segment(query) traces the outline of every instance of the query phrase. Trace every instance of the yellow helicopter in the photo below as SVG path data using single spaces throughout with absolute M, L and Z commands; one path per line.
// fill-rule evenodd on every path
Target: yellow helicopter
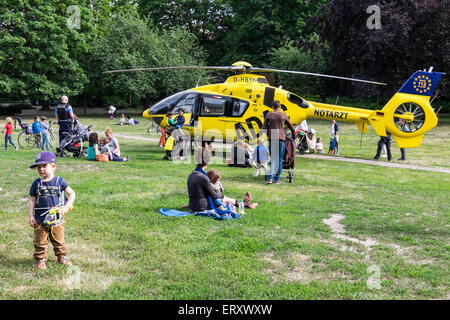
M 143 117 L 152 120 L 163 128 L 168 128 L 168 112 L 176 113 L 182 107 L 186 121 L 183 129 L 187 130 L 192 138 L 201 134 L 202 140 L 230 142 L 239 139 L 246 139 L 251 143 L 255 142 L 259 137 L 266 113 L 272 111 L 272 101 L 279 100 L 283 110 L 289 117 L 295 126 L 308 118 L 313 118 L 351 122 L 355 123 L 361 132 L 367 133 L 369 123 L 379 136 L 386 136 L 387 132 L 391 133 L 400 148 L 419 147 L 425 133 L 437 125 L 438 119 L 430 103 L 430 98 L 444 73 L 433 72 L 432 69 L 415 72 L 381 110 L 371 110 L 307 101 L 294 93 L 269 85 L 266 77 L 254 73 L 278 72 L 308 75 L 363 82 L 381 85 L 387 84 L 372 81 L 313 73 L 263 68 L 255 68 L 247 62 L 239 61 L 230 66 L 182 66 L 117 70 L 105 71 L 104 73 L 186 69 L 224 70 L 234 72 L 224 83 L 211 84 L 194 88 L 174 94 L 156 103 L 143 113 Z

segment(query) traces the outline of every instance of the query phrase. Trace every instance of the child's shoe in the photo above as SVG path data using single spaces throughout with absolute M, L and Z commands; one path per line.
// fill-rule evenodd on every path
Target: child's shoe
M 65 266 L 71 266 L 72 264 L 69 258 L 65 255 L 61 255 L 59 256 L 58 257 L 58 263 L 63 264 Z
M 18 151 L 19 150 L 18 146 L 15 146 L 15 150 Z
M 39 270 L 45 270 L 46 268 L 46 260 L 44 259 L 37 259 L 36 262 L 36 268 Z

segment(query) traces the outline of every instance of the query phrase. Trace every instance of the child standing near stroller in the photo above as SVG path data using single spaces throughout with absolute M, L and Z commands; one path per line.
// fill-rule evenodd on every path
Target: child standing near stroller
M 264 170 L 265 176 L 266 181 L 270 171 L 268 167 L 269 155 L 269 153 L 267 149 L 264 144 L 265 142 L 264 138 L 260 137 L 258 145 L 255 149 L 252 155 L 252 161 L 253 161 L 255 165 L 255 170 L 254 175 L 256 178 L 259 174 L 261 168 L 265 169 Z
M 6 124 L 4 128 L 5 130 L 1 133 L 5 132 L 5 148 L 2 150 L 7 151 L 8 147 L 8 141 L 14 147 L 17 152 L 18 150 L 18 146 L 15 145 L 12 140 L 12 136 L 13 130 L 12 121 L 13 121 L 11 117 L 7 117 L 6 120 L 7 123 Z

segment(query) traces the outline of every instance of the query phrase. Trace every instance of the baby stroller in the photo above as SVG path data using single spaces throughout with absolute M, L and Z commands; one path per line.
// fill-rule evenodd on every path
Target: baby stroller
M 293 174 L 295 163 L 296 146 L 295 141 L 287 137 L 286 136 L 285 144 L 286 142 L 285 150 L 283 158 L 283 170 L 280 177 L 288 178 L 290 183 L 294 182 L 293 181 Z M 282 175 L 286 172 L 284 171 L 287 171 L 285 175 Z
M 304 152 L 314 153 L 315 149 L 315 129 L 311 129 L 305 132 L 302 130 L 300 130 L 296 132 L 296 136 L 299 140 L 297 146 L 297 148 L 301 154 L 306 153 Z
M 56 149 L 56 156 L 63 157 L 67 156 L 67 153 L 72 153 L 73 157 L 84 158 L 86 157 L 86 151 L 83 144 L 86 141 L 88 141 L 90 129 L 93 125 L 84 126 L 77 120 L 75 120 L 74 126 L 72 134 L 64 132 L 64 137 Z

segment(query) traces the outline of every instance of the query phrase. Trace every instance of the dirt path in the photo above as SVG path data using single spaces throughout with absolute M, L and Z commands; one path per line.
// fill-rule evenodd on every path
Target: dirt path
M 348 162 L 357 163 L 367 164 L 381 166 L 393 168 L 397 168 L 417 170 L 437 172 L 445 173 L 450 174 L 450 169 L 441 167 L 433 167 L 421 166 L 409 164 L 398 163 L 388 162 L 383 162 L 372 160 L 361 159 L 344 157 L 329 156 L 314 154 L 305 154 L 303 155 L 298 155 L 298 157 L 301 157 L 315 159 L 328 160 Z
M 441 167 L 434 167 L 420 166 L 411 164 L 407 164 L 391 162 L 385 162 L 370 160 L 353 158 L 332 156 L 313 154 L 305 154 L 301 155 L 297 155 L 297 157 L 325 160 L 337 161 L 366 164 L 373 165 L 395 168 L 407 169 L 416 170 L 436 172 L 450 174 L 450 169 Z M 159 138 L 143 137 L 130 136 L 121 134 L 115 134 L 116 137 L 135 140 L 153 142 L 159 142 Z M 223 147 L 223 143 L 215 143 L 215 147 Z

